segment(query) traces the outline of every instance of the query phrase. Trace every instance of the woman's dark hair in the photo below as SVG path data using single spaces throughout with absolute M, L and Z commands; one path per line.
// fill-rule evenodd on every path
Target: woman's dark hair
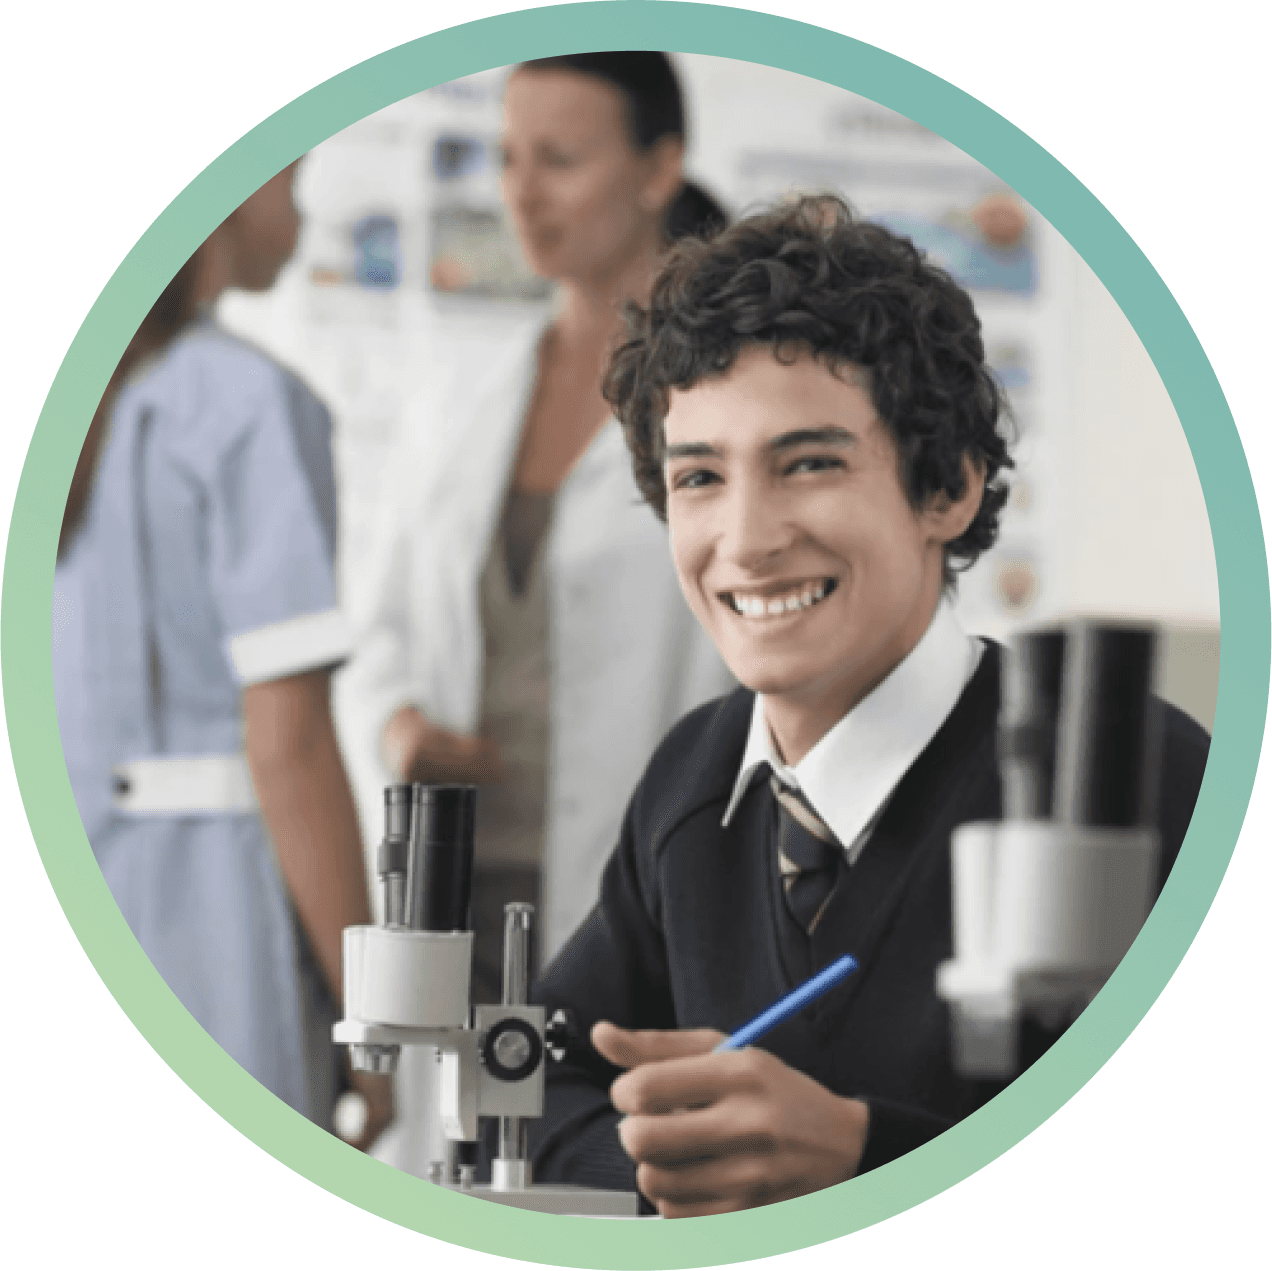
M 684 141 L 687 137 L 682 89 L 669 55 L 659 51 L 617 51 L 554 56 L 521 63 L 516 69 L 534 71 L 567 71 L 595 78 L 617 89 L 623 97 L 628 134 L 634 150 L 646 151 L 667 135 Z M 663 228 L 669 243 L 688 236 L 706 237 L 718 231 L 729 221 L 724 207 L 698 183 L 686 180 L 667 208 Z
M 170 342 L 194 315 L 193 295 L 198 255 L 197 250 L 166 286 L 134 334 L 111 376 L 91 421 L 71 479 L 58 545 L 58 558 L 64 554 L 81 522 L 87 505 L 100 449 L 105 436 L 107 420 L 118 390 L 141 360 L 159 351 Z
M 711 238 L 728 224 L 728 214 L 724 208 L 711 194 L 695 181 L 685 180 L 665 211 L 663 230 L 667 243 L 674 243 L 688 237 Z
M 916 511 L 937 497 L 960 498 L 965 492 L 965 457 L 985 475 L 985 492 L 973 523 L 945 549 L 946 585 L 996 541 L 999 515 L 1009 493 L 998 475 L 1013 464 L 997 425 L 1006 404 L 985 359 L 980 324 L 969 295 L 944 271 L 930 264 L 910 240 L 854 216 L 848 205 L 835 195 L 806 196 L 743 220 L 708 241 L 687 240 L 674 247 L 653 285 L 648 308 L 628 305 L 626 338 L 611 359 L 603 390 L 624 427 L 638 486 L 658 516 L 666 518 L 663 423 L 670 393 L 725 374 L 746 346 L 769 345 L 778 359 L 788 363 L 808 352 L 837 372 L 850 365 L 863 368 L 872 403 L 898 449 L 902 486 Z

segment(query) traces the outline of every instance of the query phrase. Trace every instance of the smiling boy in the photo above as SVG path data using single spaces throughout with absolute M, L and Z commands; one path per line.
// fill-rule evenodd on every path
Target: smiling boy
M 949 839 L 957 825 L 1002 815 L 995 750 L 1000 650 L 963 632 L 947 602 L 958 573 L 994 542 L 1009 459 L 998 426 L 1000 403 L 970 298 L 903 239 L 853 217 L 840 200 L 819 196 L 743 221 L 710 242 L 685 244 L 672 255 L 612 364 L 606 392 L 624 426 L 642 493 L 667 523 L 683 593 L 743 687 L 686 717 L 659 748 L 633 798 L 595 910 L 542 978 L 538 1000 L 575 1009 L 595 1048 L 553 1071 L 536 1150 L 536 1176 L 623 1187 L 633 1182 L 664 1216 L 716 1213 L 798 1195 L 848 1179 L 917 1147 L 981 1105 L 1000 1088 L 964 1079 L 951 1067 L 947 1012 L 934 990 L 936 967 L 951 955 Z M 1183 839 L 1204 768 L 1208 738 L 1191 720 L 1167 708 L 1160 821 L 1163 879 Z M 855 975 L 745 1051 L 713 1055 L 716 1042 L 845 952 L 860 963 Z

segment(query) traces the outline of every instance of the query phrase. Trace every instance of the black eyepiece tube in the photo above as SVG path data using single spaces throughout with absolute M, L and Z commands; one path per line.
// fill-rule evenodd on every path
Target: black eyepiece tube
M 1058 729 L 1054 819 L 1064 824 L 1126 828 L 1154 825 L 1161 750 L 1161 718 L 1151 692 L 1157 637 L 1153 626 L 1073 623 L 1068 634 L 1063 695 Z
M 409 840 L 413 798 L 413 787 L 409 784 L 395 784 L 385 788 L 385 829 L 386 837 Z
M 380 847 L 377 872 L 382 878 L 391 873 L 406 873 L 409 852 L 413 796 L 412 786 L 408 784 L 386 786 L 384 794 L 385 808 L 385 827 L 384 838 Z
M 1056 737 L 1065 660 L 1066 636 L 1062 628 L 1050 628 L 1016 635 L 1003 665 L 1002 698 L 998 736 L 998 751 L 1003 790 L 1003 813 L 1006 820 L 1046 820 L 1052 816 L 1056 758 Z
M 378 873 L 383 889 L 384 923 L 391 927 L 401 927 L 405 921 L 406 883 L 409 865 L 410 833 L 413 799 L 413 791 L 411 785 L 391 785 L 385 789 L 385 834 L 379 850 Z
M 441 932 L 468 930 L 475 829 L 476 787 L 464 785 L 418 785 L 414 787 L 407 889 L 407 925 L 418 930 Z

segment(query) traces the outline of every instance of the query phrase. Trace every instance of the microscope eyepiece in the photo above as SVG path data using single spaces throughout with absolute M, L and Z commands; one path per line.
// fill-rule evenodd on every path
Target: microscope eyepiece
M 423 931 L 459 931 L 468 929 L 475 830 L 476 787 L 468 785 L 416 785 L 413 791 L 408 879 L 407 884 L 408 926 Z
M 1074 623 L 1068 638 L 1064 689 L 1058 730 L 1054 820 L 1067 824 L 1127 828 L 1154 825 L 1161 746 L 1161 721 L 1151 693 L 1157 631 L 1149 626 Z
M 382 879 L 389 875 L 399 873 L 405 875 L 408 863 L 413 792 L 411 785 L 392 785 L 385 788 L 385 833 L 379 851 L 377 872 Z
M 378 852 L 377 872 L 383 886 L 384 920 L 387 926 L 400 927 L 405 921 L 406 880 L 409 868 L 410 838 L 413 793 L 412 786 L 399 784 L 387 787 L 384 794 L 385 808 L 385 833 Z
M 1019 634 L 1013 641 L 1010 653 L 1003 661 L 1002 702 L 998 733 L 998 754 L 1003 787 L 1003 809 L 1005 820 L 1043 820 L 1051 817 L 1056 763 L 1056 734 L 1065 658 L 1065 631 L 1049 629 Z
M 1076 621 L 1060 627 L 1018 634 L 1005 661 L 998 740 L 1005 820 L 1053 820 L 1064 824 L 1124 828 L 1152 825 L 1159 750 L 1159 725 L 1151 688 L 1157 633 L 1152 626 Z
M 413 787 L 409 784 L 397 784 L 386 787 L 384 794 L 385 810 L 385 836 L 392 839 L 409 840 L 412 813 L 413 795 Z

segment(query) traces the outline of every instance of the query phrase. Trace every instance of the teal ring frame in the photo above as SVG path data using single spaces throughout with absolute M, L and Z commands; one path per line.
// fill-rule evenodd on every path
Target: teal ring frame
M 402 1225 L 472 1249 L 559 1265 L 610 1268 L 706 1266 L 761 1257 L 814 1245 L 881 1221 L 955 1184 L 1017 1143 L 1062 1105 L 1102 1066 L 1145 1014 L 1181 960 L 1209 908 L 1234 848 L 1251 794 L 1268 701 L 1270 642 L 1268 570 L 1253 484 L 1235 425 L 1206 355 L 1167 287 L 1117 221 L 1065 168 L 1011 124 L 954 86 L 884 51 L 815 26 L 746 10 L 650 0 L 639 3 L 585 3 L 522 11 L 454 27 L 387 51 L 326 81 L 269 117 L 209 165 L 155 220 L 113 275 L 70 345 L 38 421 L 17 491 L 4 574 L 0 648 L 12 754 L 30 825 L 57 897 L 98 974 L 143 1035 L 198 1096 L 275 1158 L 344 1199 Z M 1193 823 L 1173 874 L 1139 939 L 1105 989 L 1058 1045 L 996 1100 L 923 1148 L 850 1183 L 774 1207 L 708 1219 L 621 1225 L 524 1213 L 442 1191 L 364 1157 L 303 1120 L 246 1075 L 195 1025 L 145 957 L 116 909 L 92 855 L 70 793 L 54 713 L 49 650 L 52 572 L 61 510 L 91 413 L 131 333 L 176 268 L 234 207 L 284 165 L 357 119 L 434 84 L 540 55 L 609 48 L 663 48 L 767 64 L 849 89 L 915 119 L 968 152 L 1038 208 L 1086 260 L 1125 312 L 1156 365 L 1187 435 L 1208 508 L 1218 572 L 1224 636 L 1213 748 Z

